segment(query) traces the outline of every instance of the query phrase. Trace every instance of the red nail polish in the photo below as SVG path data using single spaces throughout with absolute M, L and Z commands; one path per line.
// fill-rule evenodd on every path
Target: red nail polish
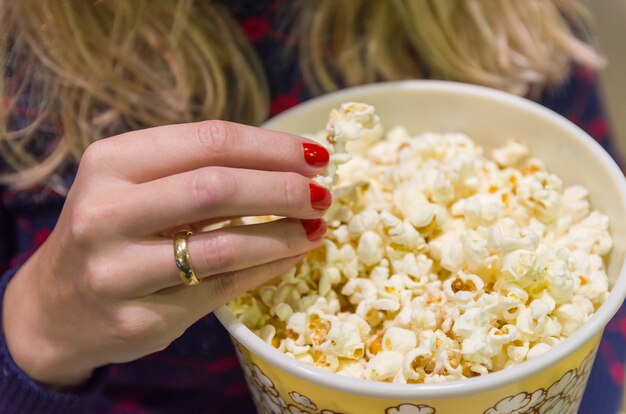
M 329 154 L 327 150 L 323 147 L 319 145 L 308 143 L 303 143 L 302 146 L 305 161 L 310 165 L 316 168 L 324 167 L 329 161 Z
M 326 232 L 327 227 L 325 221 L 321 219 L 316 219 L 312 220 L 301 220 L 302 225 L 306 233 L 307 237 L 310 241 L 316 241 L 320 239 Z
M 332 202 L 332 196 L 329 190 L 322 186 L 315 183 L 309 183 L 311 205 L 314 209 L 319 210 L 325 210 L 329 208 Z

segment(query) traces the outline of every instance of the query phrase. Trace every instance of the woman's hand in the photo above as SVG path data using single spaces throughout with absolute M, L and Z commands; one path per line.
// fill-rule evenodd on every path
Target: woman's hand
M 300 137 L 219 121 L 167 126 L 127 133 L 92 144 L 85 153 L 57 224 L 49 238 L 21 269 L 7 287 L 3 312 L 3 328 L 11 354 L 17 364 L 36 381 L 55 386 L 69 386 L 85 380 L 95 368 L 106 364 L 130 361 L 165 348 L 193 323 L 229 300 L 287 270 L 298 262 L 304 254 L 320 244 L 326 227 L 321 218 L 331 201 L 330 193 L 307 178 L 320 172 L 328 160 L 328 153 L 321 147 Z M 199 286 L 186 286 L 181 283 L 174 260 L 172 234 L 182 226 L 224 218 L 275 214 L 289 218 L 268 223 L 233 227 L 196 234 L 189 238 L 189 255 L 196 274 L 204 279 Z

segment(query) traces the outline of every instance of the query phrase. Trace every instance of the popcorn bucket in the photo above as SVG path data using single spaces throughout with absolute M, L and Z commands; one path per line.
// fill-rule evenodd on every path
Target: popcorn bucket
M 348 89 L 320 97 L 300 105 L 268 121 L 264 127 L 298 134 L 317 131 L 325 124 L 329 111 L 344 102 L 354 101 L 372 104 L 387 127 L 402 125 L 413 135 L 425 132 L 464 132 L 487 150 L 502 144 L 505 139 L 516 138 L 527 144 L 535 156 L 544 161 L 548 169 L 561 177 L 566 185 L 579 184 L 589 189 L 592 207 L 609 216 L 614 246 L 607 260 L 610 294 L 594 315 L 568 338 L 538 357 L 519 365 L 483 376 L 445 383 L 403 384 L 371 382 L 341 376 L 302 363 L 280 352 L 262 340 L 235 318 L 225 306 L 217 310 L 216 315 L 232 336 L 249 385 L 260 413 L 359 414 L 423 414 L 576 413 L 584 391 L 604 327 L 621 305 L 626 295 L 626 273 L 623 268 L 626 248 L 626 180 L 616 164 L 594 140 L 566 119 L 528 100 L 487 88 L 449 82 L 429 81 L 407 81 L 384 83 Z

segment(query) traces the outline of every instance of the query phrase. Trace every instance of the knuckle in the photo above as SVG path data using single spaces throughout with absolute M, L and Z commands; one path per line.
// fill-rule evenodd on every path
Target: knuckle
M 115 323 L 114 333 L 115 337 L 123 342 L 132 342 L 140 338 L 145 335 L 146 328 L 143 321 L 139 320 L 121 320 Z
M 104 158 L 105 146 L 104 142 L 100 141 L 96 141 L 88 146 L 82 155 L 80 162 L 81 167 L 88 168 L 92 168 L 97 166 L 102 158 Z
M 94 215 L 94 209 L 91 204 L 85 201 L 74 204 L 71 214 L 69 226 L 69 231 L 74 241 L 81 244 L 89 242 L 96 233 L 95 226 L 96 221 Z
M 240 284 L 237 272 L 230 272 L 221 275 L 215 279 L 213 289 L 216 295 L 227 300 L 235 296 L 239 292 L 239 288 Z
M 112 204 L 105 202 L 93 202 L 89 200 L 82 200 L 79 202 L 75 203 L 70 214 L 69 227 L 69 231 L 74 241 L 83 244 L 87 244 L 102 236 L 106 229 L 111 227 L 115 214 L 115 209 Z
M 264 264 L 263 274 L 267 275 L 271 277 L 279 275 L 282 271 L 282 269 L 280 265 L 279 266 L 279 261 L 273 261 L 275 262 L 271 262 Z
M 109 168 L 108 163 L 109 160 L 114 159 L 124 153 L 124 148 L 121 142 L 114 137 L 96 141 L 90 144 L 83 153 L 80 162 L 81 167 L 90 171 Z
M 158 314 L 140 306 L 126 306 L 120 308 L 116 314 L 114 324 L 114 334 L 116 338 L 124 342 L 134 342 L 138 341 L 147 342 L 151 341 L 154 337 L 160 337 L 166 330 L 166 324 L 163 318 Z
M 217 167 L 211 167 L 198 170 L 194 172 L 190 184 L 189 194 L 191 194 L 193 198 L 200 206 L 215 205 L 227 202 L 233 195 L 236 190 L 236 184 L 230 174 L 224 169 Z
M 298 211 L 307 206 L 307 202 L 306 197 L 302 197 L 304 193 L 302 189 L 306 186 L 302 181 L 302 177 L 295 173 L 289 172 L 283 173 L 284 179 L 281 187 L 282 191 L 282 202 L 285 207 L 291 211 L 298 210 Z
M 86 287 L 89 292 L 98 296 L 108 295 L 112 293 L 113 289 L 113 280 L 110 273 L 106 269 L 106 267 L 96 260 L 91 260 L 87 262 L 83 281 Z
M 264 274 L 268 277 L 264 280 L 267 280 L 276 277 L 282 274 L 292 268 L 297 264 L 297 261 L 292 258 L 287 258 L 271 262 L 265 264 L 266 266 Z
M 227 152 L 233 147 L 235 141 L 236 141 L 238 132 L 236 127 L 233 123 L 217 120 L 211 120 L 209 121 L 200 122 L 197 127 L 196 134 L 201 149 L 208 154 L 222 153 Z
M 301 246 L 295 232 L 291 231 L 292 226 L 285 222 L 280 222 L 280 234 L 283 240 L 288 251 L 294 251 L 296 250 Z
M 202 259 L 208 269 L 212 269 L 214 271 L 222 271 L 230 268 L 237 262 L 236 251 L 233 245 L 233 239 L 226 234 L 220 233 L 215 233 L 203 243 L 202 250 Z
M 283 260 L 279 260 L 270 262 L 260 265 L 258 272 L 252 279 L 254 286 L 247 287 L 248 289 L 255 288 L 265 282 L 279 276 L 280 275 L 285 272 L 288 268 L 281 264 Z

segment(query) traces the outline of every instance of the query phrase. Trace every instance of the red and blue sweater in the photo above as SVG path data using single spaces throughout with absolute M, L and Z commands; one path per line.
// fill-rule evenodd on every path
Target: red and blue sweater
M 0 331 L 0 414 L 35 413 L 91 413 L 106 414 L 137 413 L 254 413 L 255 409 L 228 335 L 213 315 L 208 315 L 191 327 L 165 350 L 127 364 L 115 364 L 98 369 L 91 381 L 78 391 L 70 393 L 59 393 L 45 388 L 29 379 L 13 362 Z M 0 313 L 4 289 L 16 271 L 45 240 L 56 223 L 64 201 L 62 197 L 41 187 L 19 192 L 0 187 Z M 281 30 L 276 14 L 282 0 L 269 1 L 245 1 L 245 7 L 234 8 L 233 12 L 264 63 L 272 97 L 271 110 L 272 116 L 313 96 L 304 83 L 296 61 L 277 56 L 289 36 Z M 618 412 L 622 396 L 626 357 L 626 308 L 624 305 L 606 329 L 584 398 L 580 412 L 610 414 Z M 563 86 L 544 93 L 538 102 L 568 118 L 590 134 L 611 154 L 615 155 L 608 124 L 603 112 L 595 73 L 576 66 Z M 23 102 L 18 110 L 26 121 L 32 114 L 33 103 Z M 10 318 L 20 315 L 6 315 Z

